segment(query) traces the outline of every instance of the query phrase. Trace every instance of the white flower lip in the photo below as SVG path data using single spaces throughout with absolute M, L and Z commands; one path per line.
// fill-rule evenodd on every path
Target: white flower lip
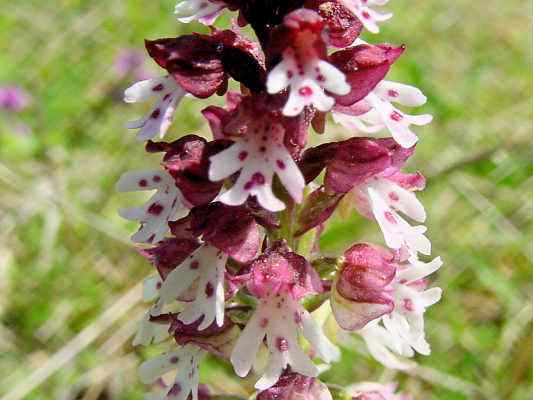
M 201 324 L 197 327 L 199 331 L 208 328 L 214 321 L 219 326 L 223 326 L 225 301 L 224 280 L 225 267 L 228 256 L 216 248 L 205 244 L 198 249 L 180 265 L 171 272 L 164 281 L 161 288 L 161 300 L 165 303 L 170 303 L 188 290 L 195 284 L 197 288 L 194 300 L 186 305 L 184 310 L 179 314 L 178 319 L 185 324 L 191 324 L 203 317 Z
M 270 354 L 267 366 L 261 377 L 254 387 L 259 390 L 266 390 L 277 382 L 284 369 L 289 365 L 294 372 L 313 377 L 317 376 L 319 371 L 308 356 L 301 348 L 298 342 L 297 332 L 301 331 L 319 357 L 328 362 L 339 359 L 339 351 L 327 338 L 308 312 L 288 294 L 272 295 L 262 300 L 241 334 L 232 352 L 231 359 L 236 374 L 244 378 L 249 372 L 265 336 L 266 342 Z
M 349 93 L 351 89 L 350 85 L 346 81 L 345 75 L 339 70 L 327 61 L 322 60 L 317 57 L 309 60 L 303 61 L 298 59 L 294 51 L 288 49 L 284 52 L 282 61 L 269 73 L 267 81 L 267 89 L 270 94 L 276 94 L 289 86 L 289 98 L 283 110 L 283 114 L 287 116 L 295 116 L 301 113 L 305 106 L 313 105 L 317 109 L 324 112 L 329 111 L 333 106 L 335 102 L 333 98 L 325 94 L 324 90 L 340 95 L 345 95 Z
M 428 263 L 421 262 L 415 257 L 411 257 L 399 270 L 395 279 L 393 292 L 395 305 L 394 310 L 389 314 L 372 321 L 358 332 L 364 339 L 371 354 L 374 358 L 388 368 L 401 370 L 411 368 L 416 364 L 406 359 L 414 356 L 415 352 L 425 355 L 430 355 L 430 347 L 425 337 L 424 324 L 424 314 L 427 308 L 439 301 L 443 291 L 437 287 L 425 289 L 425 284 L 420 284 L 421 280 L 438 270 L 444 264 L 439 256 Z
M 433 118 L 430 114 L 414 115 L 410 115 L 401 111 L 392 105 L 393 102 L 406 106 L 413 107 L 421 106 L 426 103 L 427 99 L 420 90 L 412 86 L 390 81 L 381 81 L 373 91 L 368 94 L 361 102 L 371 108 L 368 112 L 357 116 L 347 115 L 335 110 L 332 112 L 334 120 L 352 131 L 357 135 L 364 136 L 367 134 L 377 134 L 382 131 L 387 130 L 398 144 L 405 148 L 410 148 L 418 142 L 418 138 L 415 133 L 411 131 L 410 125 L 423 126 L 429 124 Z
M 124 94 L 124 101 L 127 103 L 134 103 L 146 101 L 152 97 L 157 97 L 158 101 L 149 114 L 137 120 L 126 123 L 126 129 L 139 129 L 138 140 L 145 141 L 155 137 L 164 138 L 171 125 L 174 112 L 181 100 L 186 94 L 169 75 L 164 77 L 156 78 L 137 82 L 126 90 Z
M 408 191 L 393 183 L 380 179 L 368 184 L 366 188 L 366 193 L 368 197 L 374 218 L 375 218 L 383 234 L 387 246 L 393 249 L 398 250 L 405 247 L 412 254 L 423 253 L 421 254 L 429 255 L 431 251 L 431 244 L 424 234 L 428 228 L 421 225 L 413 227 L 396 212 L 399 211 L 420 222 L 425 221 L 426 215 L 424 208 L 413 193 Z
M 176 369 L 177 371 L 174 381 L 169 387 L 161 392 L 157 396 L 163 399 L 168 398 L 175 400 L 186 400 L 191 395 L 194 400 L 198 400 L 199 372 L 198 367 L 200 362 L 205 355 L 204 351 L 192 345 L 186 345 L 177 350 L 166 353 L 142 363 L 139 368 L 138 373 L 142 383 L 151 384 L 168 372 Z
M 174 221 L 186 215 L 189 210 L 184 206 L 185 202 L 181 193 L 175 185 L 173 178 L 167 173 L 163 171 L 154 170 L 128 171 L 122 175 L 116 185 L 117 192 L 125 192 L 151 190 L 156 190 L 156 192 L 143 206 L 123 209 L 119 210 L 119 214 L 126 219 L 139 221 L 141 224 L 139 231 L 132 236 L 133 243 L 157 243 L 165 238 L 169 230 L 168 221 Z
M 239 171 L 240 175 L 234 186 L 219 197 L 219 201 L 232 206 L 243 204 L 251 196 L 256 196 L 259 203 L 263 208 L 273 212 L 280 211 L 285 208 L 285 204 L 275 196 L 272 190 L 272 182 L 274 175 L 278 176 L 281 182 L 294 200 L 298 203 L 302 201 L 305 181 L 301 172 L 283 143 L 284 131 L 283 126 L 276 124 L 259 126 L 256 133 L 250 128 L 250 134 L 242 138 L 236 139 L 234 144 L 227 149 L 215 155 L 210 158 L 209 179 L 214 182 L 230 176 Z

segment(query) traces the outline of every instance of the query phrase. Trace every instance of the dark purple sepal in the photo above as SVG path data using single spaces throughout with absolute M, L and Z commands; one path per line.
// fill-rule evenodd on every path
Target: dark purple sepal
M 361 243 L 353 246 L 344 253 L 345 260 L 338 274 L 331 296 L 332 310 L 337 321 L 342 328 L 348 330 L 357 330 L 362 328 L 369 322 L 393 311 L 394 305 L 391 283 L 395 277 L 398 266 L 394 261 L 394 254 L 386 249 L 366 243 Z
M 222 326 L 218 326 L 214 323 L 204 330 L 199 331 L 198 327 L 202 321 L 201 319 L 189 325 L 185 324 L 178 320 L 178 314 L 167 314 L 167 318 L 166 323 L 170 323 L 169 332 L 179 346 L 183 346 L 190 344 L 196 345 L 206 351 L 228 360 L 233 347 L 240 331 L 229 318 L 226 317 Z
M 265 85 L 266 73 L 263 66 L 262 54 L 253 43 L 231 30 L 220 30 L 214 29 L 211 35 L 207 35 L 195 33 L 174 38 L 165 38 L 152 41 L 146 40 L 145 45 L 149 54 L 159 66 L 165 69 L 185 91 L 199 98 L 207 98 L 215 93 L 222 95 L 227 91 L 228 77 L 232 77 L 252 91 L 262 91 Z
M 328 191 L 323 185 L 309 195 L 305 200 L 299 211 L 297 221 L 297 226 L 295 236 L 300 236 L 312 229 L 323 223 L 333 214 L 344 194 Z
M 307 183 L 311 182 L 319 176 L 330 160 L 331 161 L 335 156 L 339 143 L 335 142 L 326 143 L 306 150 L 303 154 L 302 158 L 299 163 L 299 167 Z
M 160 275 L 163 280 L 167 277 L 169 273 L 179 265 L 200 246 L 197 240 L 189 238 L 168 238 L 157 244 L 157 246 L 149 248 L 139 249 L 139 253 L 155 266 Z
M 363 28 L 363 25 L 357 17 L 345 7 L 335 1 L 315 0 L 317 9 L 320 15 L 324 20 L 327 27 L 326 34 L 329 40 L 329 44 L 338 48 L 344 48 L 352 44 L 359 36 Z
M 222 87 L 227 79 L 221 57 L 222 46 L 220 46 L 207 35 L 193 34 L 172 38 L 165 38 L 152 41 L 146 39 L 145 44 L 148 53 L 160 67 L 166 70 L 184 90 L 200 98 L 206 98 L 212 95 Z
M 309 294 L 323 292 L 323 287 L 320 278 L 316 272 L 305 258 L 293 252 L 289 249 L 284 241 L 277 241 L 261 255 L 250 264 L 247 285 L 248 289 L 251 293 L 260 298 L 266 297 L 278 293 L 290 293 L 295 299 L 299 299 Z
M 222 186 L 223 182 L 213 182 L 208 178 L 209 164 L 209 157 L 223 150 L 229 146 L 232 142 L 225 140 L 218 140 L 207 142 L 205 139 L 195 135 L 187 135 L 171 143 L 166 143 L 162 142 L 156 143 L 149 141 L 146 146 L 147 151 L 151 152 L 158 151 L 163 151 L 166 153 L 163 159 L 162 163 L 166 170 L 174 177 L 176 185 L 189 203 L 194 206 L 206 204 L 212 201 L 218 194 Z
M 387 44 L 373 45 L 363 44 L 333 53 L 330 57 L 331 62 L 345 74 L 348 82 L 352 88 L 350 92 L 346 95 L 341 96 L 335 95 L 337 104 L 345 106 L 349 106 L 361 100 L 369 94 L 375 87 L 386 75 L 389 71 L 390 67 L 405 50 L 405 46 L 395 47 Z
M 219 202 L 214 202 L 202 207 L 196 207 L 191 212 L 191 218 L 190 225 L 193 232 L 201 236 L 205 242 L 219 249 L 239 263 L 246 263 L 252 261 L 258 253 L 261 239 L 259 229 L 254 217 L 245 206 L 228 206 Z
M 302 375 L 291 371 L 288 368 L 281 376 L 275 385 L 257 394 L 257 400 L 331 400 L 331 395 L 325 385 L 315 378 Z
M 385 146 L 375 139 L 361 138 L 352 138 L 340 143 L 337 148 L 334 157 L 328 163 L 324 182 L 327 189 L 337 193 L 345 193 L 351 190 L 354 186 L 362 183 L 376 175 L 384 171 L 392 165 L 391 151 Z

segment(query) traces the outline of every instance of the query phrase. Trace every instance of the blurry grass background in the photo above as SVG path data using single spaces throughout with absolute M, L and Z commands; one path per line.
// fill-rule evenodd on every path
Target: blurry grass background
M 135 227 L 118 218 L 116 210 L 133 199 L 115 195 L 113 184 L 124 170 L 156 166 L 159 159 L 146 155 L 132 133 L 125 130 L 122 123 L 142 114 L 142 107 L 121 104 L 121 92 L 135 77 L 119 77 L 114 64 L 118 53 L 126 48 L 142 49 L 142 39 L 176 35 L 199 27 L 178 25 L 171 13 L 175 1 L 33 0 L 14 1 L 0 0 L 0 84 L 18 84 L 33 96 L 33 104 L 20 115 L 0 114 L 0 397 L 8 399 L 140 399 L 145 388 L 138 384 L 135 368 L 146 353 L 130 347 L 131 337 L 144 306 L 138 303 L 140 280 L 151 270 L 127 241 Z M 531 137 L 533 130 L 533 1 L 392 0 L 388 8 L 396 13 L 377 36 L 366 35 L 367 40 L 408 44 L 408 51 L 394 67 L 390 78 L 419 86 L 430 98 L 423 110 L 436 116 L 432 126 L 417 129 L 422 140 L 409 168 L 422 170 L 428 177 L 428 189 L 420 196 L 427 208 L 435 255 L 441 255 L 446 262 L 435 281 L 446 290 L 443 301 L 428 312 L 428 334 L 434 350 L 431 356 L 417 359 L 421 366 L 408 374 L 387 371 L 356 349 L 347 351 L 341 362 L 325 375 L 329 381 L 344 384 L 360 380 L 396 380 L 417 399 L 533 399 L 533 173 Z M 376 226 L 356 216 L 347 220 L 338 217 L 322 238 L 322 249 L 334 255 L 356 240 L 382 241 Z M 188 99 L 177 114 L 170 138 L 208 130 L 198 111 L 207 103 Z M 202 368 L 202 377 L 215 383 L 214 390 L 238 393 L 238 387 L 224 375 L 228 372 L 209 363 Z M 159 73 L 147 59 L 146 67 L 154 76 Z

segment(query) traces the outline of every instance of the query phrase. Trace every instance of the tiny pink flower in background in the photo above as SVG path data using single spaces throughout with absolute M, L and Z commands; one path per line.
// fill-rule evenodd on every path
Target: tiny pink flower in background
M 141 51 L 133 49 L 121 49 L 115 57 L 115 69 L 116 73 L 119 78 L 125 78 L 130 76 L 138 80 L 148 79 L 149 73 L 145 65 L 146 58 L 144 53 Z
M 21 88 L 17 86 L 0 86 L 0 109 L 12 113 L 18 113 L 22 111 L 30 105 L 32 101 L 30 95 Z

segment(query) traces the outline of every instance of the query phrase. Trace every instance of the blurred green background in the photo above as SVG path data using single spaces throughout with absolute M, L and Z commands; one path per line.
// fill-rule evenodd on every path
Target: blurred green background
M 16 84 L 32 95 L 33 103 L 20 114 L 0 113 L 0 397 L 8 399 L 141 399 L 144 388 L 138 383 L 135 368 L 148 351 L 131 348 L 131 337 L 144 307 L 139 301 L 139 283 L 151 268 L 133 249 L 128 240 L 135 227 L 119 218 L 116 209 L 135 201 L 135 196 L 117 196 L 112 185 L 125 170 L 156 166 L 159 160 L 144 153 L 134 134 L 123 128 L 124 122 L 142 114 L 143 106 L 121 104 L 121 91 L 136 78 L 132 75 L 122 77 L 116 67 L 118 55 L 126 49 L 142 49 L 142 39 L 172 36 L 199 27 L 179 25 L 172 15 L 174 1 L 0 0 L 0 85 Z M 434 244 L 434 252 L 446 261 L 435 282 L 446 290 L 443 301 L 429 310 L 427 326 L 433 355 L 417 358 L 420 366 L 406 374 L 386 371 L 356 346 L 324 377 L 331 382 L 346 384 L 361 380 L 396 380 L 417 399 L 533 399 L 533 149 L 530 142 L 533 129 L 533 2 L 527 0 L 487 1 L 392 0 L 388 7 L 396 16 L 384 25 L 380 36 L 364 35 L 367 40 L 408 44 L 408 51 L 393 68 L 390 78 L 419 86 L 430 98 L 423 110 L 436 116 L 433 125 L 416 129 L 422 139 L 409 167 L 423 171 L 428 177 L 428 189 L 420 195 L 429 213 L 429 234 Z M 354 215 L 351 219 L 337 218 L 321 239 L 325 251 L 336 255 L 354 241 L 382 241 L 376 226 Z M 198 111 L 207 103 L 187 98 L 177 114 L 170 138 L 184 134 L 209 132 Z M 209 361 L 202 369 L 202 377 L 209 380 L 217 392 L 242 394 L 238 385 L 227 377 L 229 371 Z M 146 59 L 145 71 L 154 76 L 160 72 Z M 339 131 L 332 127 L 328 135 L 335 136 Z

